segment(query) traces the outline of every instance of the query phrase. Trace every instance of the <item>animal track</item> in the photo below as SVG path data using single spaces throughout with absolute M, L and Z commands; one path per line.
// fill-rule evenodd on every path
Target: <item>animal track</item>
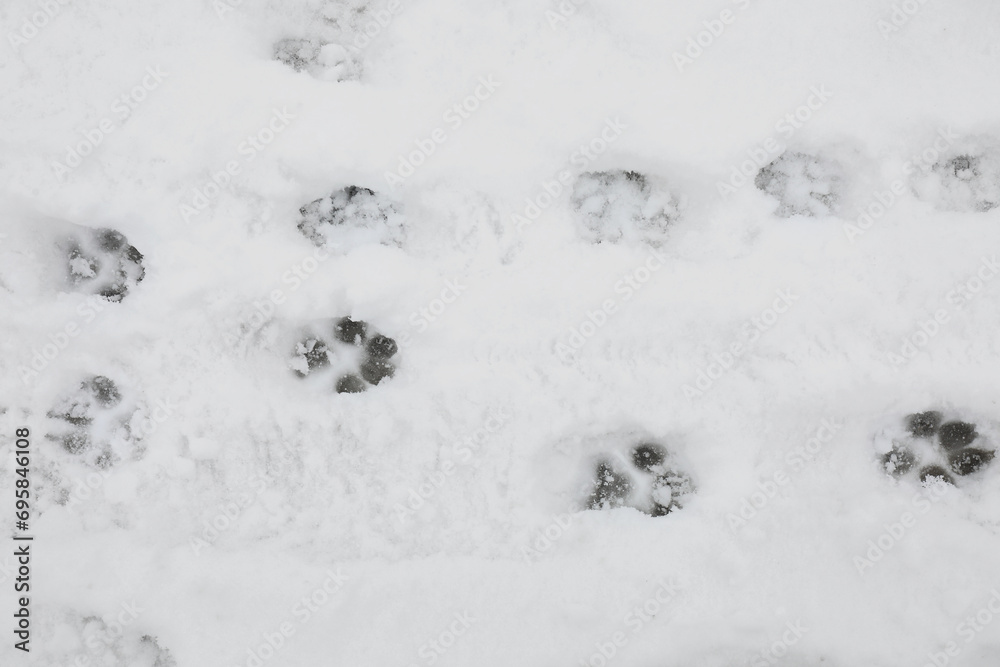
M 298 72 L 304 71 L 323 79 L 338 81 L 357 79 L 359 74 L 359 67 L 343 46 L 322 41 L 316 38 L 286 38 L 275 43 L 273 50 L 275 59 Z
M 63 612 L 59 614 L 58 630 L 52 627 L 62 637 L 74 636 L 75 651 L 67 651 L 67 642 L 54 642 L 52 646 L 40 647 L 45 664 L 78 664 L 96 667 L 118 667 L 124 665 L 131 667 L 177 667 L 178 663 L 169 649 L 163 646 L 157 637 L 145 633 L 136 626 L 145 625 L 140 618 L 143 610 L 132 603 L 123 604 L 118 611 L 100 617 L 96 615 L 82 615 L 77 612 Z
M 787 151 L 759 171 L 754 179 L 755 186 L 778 201 L 777 216 L 788 218 L 795 215 L 816 216 L 826 216 L 834 214 L 839 208 L 843 178 L 843 171 L 839 163 L 821 157 L 799 152 Z
M 596 463 L 592 489 L 585 503 L 586 509 L 609 509 L 621 507 L 631 507 L 652 516 L 662 516 L 682 508 L 686 499 L 695 490 L 690 477 L 678 469 L 666 448 L 659 444 L 651 442 L 642 442 L 631 449 L 629 456 L 602 456 Z
M 1000 150 L 995 146 L 966 146 L 939 161 L 914 179 L 914 190 L 921 199 L 935 204 L 939 209 L 962 212 L 986 212 L 1000 206 Z
M 370 326 L 366 322 L 345 317 L 333 321 L 326 321 L 310 330 L 303 339 L 296 344 L 290 367 L 301 378 L 313 377 L 336 378 L 332 385 L 336 393 L 360 393 L 393 377 L 397 368 L 391 360 L 399 350 L 396 342 L 390 337 L 377 333 L 370 335 Z
M 65 240 L 67 280 L 74 290 L 99 295 L 110 301 L 119 302 L 144 278 L 143 255 L 133 246 L 129 244 L 125 236 L 116 230 L 104 228 L 83 230 Z
M 582 235 L 593 243 L 608 242 L 644 242 L 657 246 L 665 242 L 668 227 L 680 218 L 680 203 L 667 189 L 646 175 L 633 171 L 615 171 L 581 173 L 574 186 L 570 201 L 582 217 Z
M 298 225 L 299 231 L 317 246 L 342 247 L 347 249 L 366 243 L 379 243 L 385 245 L 401 245 L 404 237 L 403 218 L 388 198 L 370 189 L 356 186 L 347 186 L 300 208 L 302 219 Z
M 48 439 L 58 442 L 69 453 L 79 457 L 89 464 L 99 468 L 108 468 L 121 460 L 131 459 L 141 452 L 141 435 L 133 427 L 133 418 L 140 412 L 131 398 L 123 395 L 116 383 L 106 376 L 92 376 L 82 382 L 77 390 L 61 399 L 48 413 L 50 420 Z
M 921 483 L 933 479 L 940 479 L 950 484 L 955 484 L 955 478 L 971 475 L 985 468 L 995 458 L 995 452 L 988 444 L 990 438 L 981 436 L 977 424 L 952 418 L 946 421 L 944 413 L 934 410 L 908 415 L 899 427 L 891 427 L 877 437 L 876 442 L 890 447 L 880 457 L 885 471 L 897 478 L 906 476 L 916 469 Z

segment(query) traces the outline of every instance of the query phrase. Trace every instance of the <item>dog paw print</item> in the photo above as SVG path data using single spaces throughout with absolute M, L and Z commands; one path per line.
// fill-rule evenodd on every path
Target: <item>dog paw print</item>
M 680 470 L 666 448 L 658 443 L 642 442 L 631 449 L 628 456 L 618 454 L 600 457 L 596 463 L 592 487 L 584 507 L 595 510 L 631 507 L 651 516 L 662 516 L 682 508 L 687 498 L 695 490 L 690 476 Z
M 914 188 L 919 198 L 934 204 L 940 209 L 959 212 L 986 212 L 1000 206 L 1000 150 L 981 147 L 970 147 L 968 151 L 955 153 L 937 162 L 915 179 Z
M 141 435 L 133 426 L 133 420 L 140 412 L 132 398 L 124 395 L 114 381 L 107 377 L 97 375 L 82 381 L 76 390 L 60 399 L 47 414 L 50 421 L 47 438 L 60 444 L 65 451 L 78 457 L 92 466 L 105 469 L 122 460 L 131 459 L 140 452 Z
M 321 79 L 336 81 L 354 80 L 358 78 L 358 65 L 351 57 L 347 49 L 337 44 L 325 42 L 316 38 L 286 38 L 275 43 L 273 49 L 274 59 L 298 72 L 306 72 Z
M 124 235 L 113 229 L 84 230 L 65 241 L 67 281 L 74 290 L 97 295 L 114 302 L 120 302 L 144 277 L 143 256 L 134 246 L 130 245 Z
M 634 171 L 615 170 L 600 172 L 589 172 L 581 174 L 574 185 L 571 197 L 572 204 L 582 220 L 581 234 L 592 243 L 643 242 L 658 246 L 665 242 L 668 228 L 680 218 L 680 202 L 663 186 L 647 175 Z
M 842 193 L 843 171 L 839 163 L 822 157 L 794 151 L 787 151 L 759 170 L 754 181 L 756 188 L 778 201 L 776 215 L 787 218 L 797 215 L 820 217 L 834 214 L 838 209 Z
M 301 378 L 309 378 L 313 381 L 330 382 L 337 393 L 360 393 L 395 376 L 396 366 L 392 360 L 398 352 L 397 343 L 390 337 L 372 331 L 367 322 L 344 317 L 333 322 L 327 322 L 314 328 L 296 343 L 290 367 Z
M 347 186 L 300 208 L 302 218 L 298 225 L 299 231 L 314 244 L 321 247 L 342 247 L 348 249 L 361 244 L 376 243 L 387 245 L 401 245 L 404 237 L 403 218 L 394 205 L 387 197 L 367 188 L 355 186 Z
M 889 449 L 881 454 L 881 461 L 886 472 L 898 478 L 915 474 L 923 484 L 938 480 L 955 485 L 956 479 L 975 474 L 989 465 L 995 456 L 995 451 L 988 443 L 990 439 L 980 434 L 978 424 L 951 417 L 946 422 L 944 413 L 937 409 L 908 415 L 900 426 L 883 433 L 883 450 L 887 444 Z
M 88 660 L 85 664 L 99 667 L 118 665 L 128 665 L 132 667 L 177 667 L 178 663 L 169 649 L 165 647 L 157 637 L 144 633 L 136 627 L 140 622 L 141 608 L 132 602 L 123 604 L 117 611 L 102 617 L 94 615 L 79 616 L 71 612 L 63 622 L 62 635 L 77 635 L 78 645 L 86 645 Z M 60 659 L 53 655 L 54 660 L 45 664 L 70 664 L 73 655 Z

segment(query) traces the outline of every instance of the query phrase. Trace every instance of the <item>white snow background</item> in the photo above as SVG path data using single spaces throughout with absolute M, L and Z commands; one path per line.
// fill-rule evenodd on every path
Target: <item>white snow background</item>
M 982 148 L 1000 139 L 1000 6 L 990 0 L 655 2 L 480 0 L 402 0 L 397 7 L 283 0 L 5 1 L 0 8 L 0 284 L 4 509 L 13 525 L 14 429 L 33 429 L 32 652 L 17 652 L 6 624 L 2 665 L 281 666 L 535 665 L 884 667 L 952 664 L 991 667 L 1000 663 L 1000 621 L 982 613 L 1000 586 L 1000 467 L 987 468 L 940 495 L 880 470 L 875 434 L 908 413 L 942 406 L 978 421 L 985 438 L 998 415 L 1000 279 L 960 302 L 947 296 L 1000 250 L 1000 211 L 943 211 L 941 193 L 917 197 L 903 165 L 945 135 Z M 641 240 L 594 244 L 582 238 L 566 186 L 532 223 L 517 229 L 512 219 L 563 169 L 610 121 L 625 127 L 587 170 L 633 169 L 659 178 L 684 199 L 684 211 L 657 251 L 664 260 L 637 291 L 619 287 L 652 257 Z M 172 409 L 143 440 L 143 455 L 119 463 L 83 492 L 90 469 L 44 436 L 46 411 L 94 374 L 109 375 L 150 412 L 159 400 Z M 596 455 L 629 436 L 659 438 L 683 464 L 698 488 L 683 510 L 655 519 L 628 508 L 581 512 L 581 494 Z M 294 377 L 287 364 L 301 324 L 350 314 L 402 342 L 396 378 L 362 394 L 340 394 Z M 723 196 L 716 185 L 766 141 L 835 158 L 845 166 L 846 198 L 834 216 L 778 218 L 775 201 L 749 183 Z M 350 184 L 393 196 L 406 219 L 402 246 L 363 244 L 334 252 L 299 284 L 288 276 L 317 250 L 296 229 L 300 206 Z M 92 312 L 87 297 L 62 286 L 56 237 L 64 224 L 119 229 L 145 256 L 146 278 L 122 301 Z M 367 25 L 379 26 L 367 47 L 354 51 L 361 78 L 341 81 L 328 70 L 297 72 L 271 57 L 278 39 L 306 36 L 350 46 Z M 384 176 L 438 127 L 447 137 L 404 184 L 391 190 Z M 899 178 L 906 190 L 862 235 L 846 227 Z M 689 390 L 718 355 L 742 340 L 748 349 L 700 395 Z M 195 216 L 181 212 L 231 160 L 240 173 Z M 457 128 L 443 117 L 489 77 L 500 85 Z M 53 169 L 104 120 L 113 130 L 68 174 Z M 35 375 L 19 371 L 71 322 L 80 332 Z M 559 350 L 607 299 L 615 310 L 574 355 Z M 795 296 L 792 306 L 751 343 L 746 325 L 770 308 L 780 290 Z M 239 146 L 267 126 L 277 111 L 294 117 L 253 159 Z M 730 20 L 694 60 L 678 65 L 675 58 L 725 10 Z M 857 564 L 907 511 L 917 518 L 869 568 Z M 788 478 L 754 515 L 739 523 L 740 506 L 780 471 Z M 815 89 L 830 93 L 794 133 L 778 131 L 780 121 L 808 102 Z M 465 459 L 455 447 L 499 412 L 504 423 Z M 943 308 L 949 319 L 907 359 L 902 346 Z M 2 555 L 6 623 L 13 627 L 12 546 Z M 450 280 L 464 289 L 433 321 L 422 317 Z M 838 425 L 807 461 L 796 455 L 825 422 Z M 143 83 L 149 85 L 126 119 L 116 101 Z M 276 289 L 283 298 L 264 323 L 253 313 Z M 399 512 L 424 483 L 434 487 L 414 514 Z M 41 11 L 47 19 L 26 39 L 24 24 Z M 202 544 L 212 521 L 228 526 Z

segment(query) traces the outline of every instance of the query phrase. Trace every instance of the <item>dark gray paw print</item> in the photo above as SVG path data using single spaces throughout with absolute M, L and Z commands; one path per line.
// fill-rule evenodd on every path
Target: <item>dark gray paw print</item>
M 1000 148 L 977 147 L 970 150 L 945 157 L 917 176 L 914 181 L 914 188 L 919 198 L 933 204 L 940 209 L 961 212 L 986 212 L 1000 206 Z
M 404 237 L 403 218 L 394 205 L 386 196 L 364 187 L 347 186 L 300 208 L 302 218 L 298 225 L 299 231 L 317 246 L 348 249 L 366 243 L 377 243 L 385 245 L 401 245 Z
M 791 151 L 786 151 L 771 163 L 763 167 L 757 174 L 754 181 L 757 188 L 777 200 L 778 206 L 775 212 L 779 217 L 791 217 L 797 215 L 820 217 L 832 215 L 837 212 L 842 195 L 843 171 L 838 163 L 820 156 Z
M 77 456 L 89 464 L 99 468 L 108 468 L 122 459 L 130 458 L 139 452 L 141 434 L 134 431 L 131 420 L 137 411 L 134 400 L 126 399 L 115 382 L 106 376 L 92 376 L 82 382 L 77 389 L 65 396 L 48 412 L 49 424 L 47 438 L 60 444 L 66 452 Z
M 689 475 L 679 469 L 664 446 L 653 442 L 642 442 L 631 449 L 628 457 L 619 455 L 603 456 L 597 461 L 591 490 L 585 504 L 586 509 L 610 509 L 622 507 L 631 507 L 651 516 L 662 516 L 682 508 L 688 496 L 694 492 L 694 486 Z
M 130 245 L 124 235 L 113 229 L 82 230 L 64 242 L 64 250 L 66 254 L 66 274 L 68 283 L 73 290 L 98 295 L 110 301 L 119 302 L 144 278 L 143 256 L 134 246 Z
M 290 366 L 299 377 L 333 377 L 333 388 L 338 393 L 359 393 L 386 381 L 395 375 L 396 367 L 392 360 L 398 352 L 398 346 L 392 338 L 379 333 L 371 333 L 368 323 L 348 317 L 344 317 L 331 322 L 326 322 L 317 326 L 297 343 Z
M 973 422 L 952 418 L 946 421 L 943 411 L 931 410 L 910 414 L 904 419 L 901 428 L 891 429 L 885 436 L 891 443 L 890 449 L 881 455 L 881 462 L 886 471 L 895 477 L 903 477 L 915 474 L 923 484 L 936 479 L 955 485 L 956 479 L 975 474 L 991 463 L 995 456 L 995 451 L 989 444 L 989 439 L 981 435 L 978 426 Z

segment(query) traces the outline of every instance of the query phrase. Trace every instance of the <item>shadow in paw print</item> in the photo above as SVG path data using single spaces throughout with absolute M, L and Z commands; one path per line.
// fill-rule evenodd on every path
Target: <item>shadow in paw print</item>
M 396 342 L 390 338 L 379 334 L 370 339 L 365 347 L 371 359 L 386 360 L 395 355 L 398 349 Z
M 292 368 L 300 377 L 304 377 L 317 370 L 330 366 L 330 360 L 328 355 L 329 349 L 327 345 L 323 341 L 313 338 L 309 338 L 296 344 L 295 355 L 295 361 L 301 361 L 297 364 L 293 361 Z
M 1000 152 L 993 151 L 977 154 L 962 154 L 935 164 L 932 170 L 937 182 L 937 203 L 939 207 L 949 210 L 975 212 L 987 212 L 1000 206 Z
M 343 81 L 357 79 L 359 74 L 358 64 L 344 47 L 315 38 L 286 38 L 275 43 L 273 49 L 274 59 L 298 72 L 307 72 L 318 78 L 331 81 Z
M 84 430 L 76 430 L 63 435 L 61 441 L 64 448 L 71 454 L 80 454 L 90 449 L 91 443 L 89 433 Z M 82 424 L 75 422 L 70 422 L 77 426 Z
M 100 407 L 107 408 L 113 407 L 121 402 L 121 395 L 117 387 L 113 381 L 106 377 L 102 376 L 95 376 L 84 383 L 84 387 L 94 398 Z
M 398 352 L 398 346 L 392 338 L 379 333 L 369 335 L 370 327 L 367 322 L 346 317 L 342 317 L 323 326 L 296 344 L 290 367 L 300 378 L 328 374 L 336 378 L 332 385 L 337 393 L 361 393 L 370 386 L 379 384 L 395 375 L 396 368 L 391 359 Z
M 66 636 L 77 635 L 74 639 L 78 647 L 85 645 L 92 650 L 89 655 L 92 659 L 84 661 L 79 660 L 79 650 L 76 655 L 68 654 L 67 659 L 45 664 L 75 664 L 97 667 L 125 667 L 178 667 L 178 663 L 169 649 L 165 647 L 157 637 L 143 633 L 135 627 L 137 619 L 143 610 L 133 603 L 122 605 L 116 616 L 108 615 L 102 618 L 95 615 L 80 616 L 74 613 L 62 630 Z M 141 624 L 148 626 L 148 621 Z
M 804 216 L 830 216 L 838 210 L 843 177 L 840 165 L 824 158 L 799 152 L 787 151 L 760 170 L 755 177 L 755 187 L 778 201 L 777 215 L 781 217 Z
M 667 448 L 657 443 L 643 442 L 634 446 L 627 457 L 619 457 L 617 464 L 612 457 L 602 457 L 596 464 L 592 491 L 585 505 L 587 509 L 610 509 L 620 507 L 631 507 L 652 516 L 663 516 L 683 507 L 686 497 L 694 492 L 694 487 L 689 476 L 670 463 L 671 458 Z
M 911 171 L 910 185 L 916 197 L 940 210 L 964 213 L 985 213 L 1000 207 L 1000 142 L 997 137 L 985 135 L 960 137 L 948 131 L 938 132 L 947 143 L 946 149 L 926 149 L 911 161 L 920 168 Z
M 342 376 L 338 379 L 335 387 L 336 393 L 360 393 L 366 391 L 368 386 L 359 376 L 352 374 Z
M 52 423 L 46 438 L 59 442 L 68 453 L 81 456 L 90 464 L 100 468 L 110 468 L 115 462 L 138 452 L 139 436 L 131 431 L 130 421 L 136 410 L 126 404 L 118 385 L 107 376 L 93 376 L 81 382 L 78 389 L 64 398 L 47 413 Z
M 950 451 L 964 447 L 972 443 L 978 436 L 975 425 L 964 422 L 956 421 L 942 424 L 938 432 L 938 436 L 941 446 L 945 449 Z
M 657 476 L 654 482 L 654 489 L 652 497 L 653 503 L 650 513 L 654 516 L 662 516 L 682 508 L 686 496 L 693 493 L 694 489 L 690 479 L 687 475 L 673 470 L 667 470 Z
M 320 52 L 320 44 L 318 40 L 306 39 L 286 38 L 274 43 L 274 58 L 297 71 L 303 71 L 317 63 Z
M 632 491 L 632 484 L 630 479 L 627 475 L 616 470 L 613 463 L 609 460 L 602 460 L 597 465 L 595 473 L 595 486 L 587 504 L 588 509 L 606 509 L 624 506 L 628 497 Z
M 635 447 L 632 452 L 632 460 L 635 467 L 644 472 L 653 473 L 658 467 L 662 465 L 666 455 L 666 450 L 660 446 L 655 444 L 644 443 Z
M 336 191 L 330 195 L 313 201 L 299 209 L 302 218 L 298 225 L 299 231 L 318 247 L 348 248 L 366 243 L 379 243 L 385 245 L 401 245 L 403 238 L 403 218 L 388 198 L 370 189 L 351 185 Z
M 144 278 L 143 255 L 133 246 L 129 245 L 125 236 L 116 230 L 108 229 L 84 230 L 66 242 L 67 280 L 75 290 L 98 295 L 110 301 L 119 302 Z
M 928 411 L 909 415 L 907 418 L 907 430 L 915 437 L 930 437 L 935 434 L 942 420 L 942 414 L 937 411 Z
M 976 472 L 991 462 L 995 456 L 995 452 L 973 448 L 970 448 L 952 453 L 949 457 L 949 463 L 952 471 L 959 475 L 968 475 Z
M 355 321 L 348 317 L 344 317 L 337 322 L 334 328 L 336 338 L 342 342 L 354 345 L 361 345 L 366 341 L 368 325 L 363 321 Z
M 974 474 L 987 466 L 996 455 L 993 450 L 969 446 L 982 439 L 976 423 L 958 420 L 944 421 L 944 413 L 934 410 L 907 415 L 903 421 L 903 428 L 896 434 L 889 434 L 892 442 L 890 451 L 882 455 L 881 460 L 885 471 L 896 477 L 904 477 L 923 463 L 917 474 L 923 484 L 937 479 L 955 485 L 955 476 L 962 477 Z
M 936 465 L 929 465 L 931 466 L 926 466 L 920 470 L 919 476 L 921 483 L 927 483 L 935 480 L 939 480 L 949 484 L 954 484 L 954 479 L 943 467 Z
M 890 452 L 884 455 L 882 460 L 886 471 L 895 476 L 900 476 L 909 472 L 917 462 L 916 456 L 908 448 L 901 446 L 895 446 Z
M 361 375 L 365 381 L 374 385 L 378 385 L 383 379 L 392 378 L 396 370 L 390 362 L 383 360 L 369 358 L 365 360 L 360 369 Z
M 617 171 L 587 172 L 580 175 L 574 185 L 571 197 L 572 206 L 579 214 L 582 222 L 581 235 L 592 243 L 643 242 L 656 246 L 665 242 L 668 228 L 680 218 L 680 203 L 664 186 L 655 183 L 650 177 L 635 171 Z

